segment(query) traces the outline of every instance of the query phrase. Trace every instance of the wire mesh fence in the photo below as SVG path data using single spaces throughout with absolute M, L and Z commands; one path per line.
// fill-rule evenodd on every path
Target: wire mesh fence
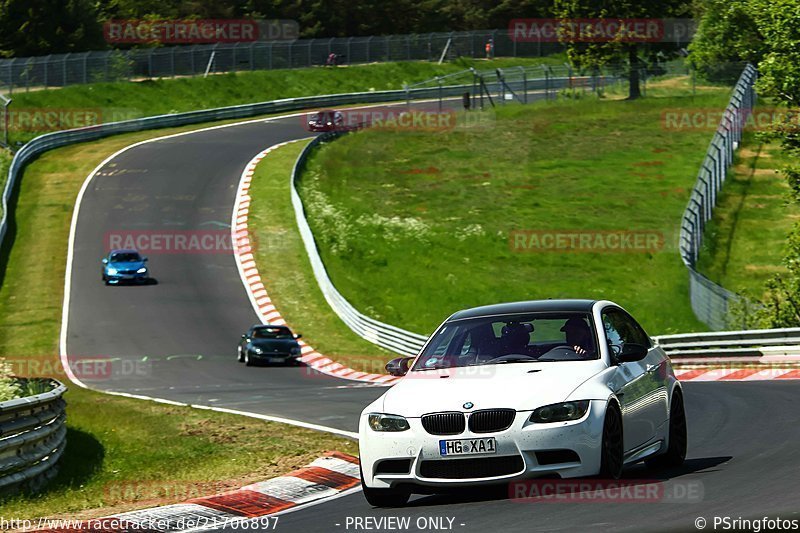
M 731 99 L 723 114 L 721 121 L 711 141 L 682 219 L 679 244 L 681 258 L 689 270 L 691 304 L 695 315 L 712 329 L 721 330 L 732 325 L 731 306 L 742 303 L 742 297 L 711 281 L 696 270 L 697 261 L 702 245 L 705 227 L 713 215 L 719 192 L 725 181 L 736 150 L 741 142 L 743 129 L 756 103 L 755 83 L 757 78 L 757 70 L 751 65 L 747 65 L 735 85 Z
M 518 42 L 511 39 L 507 30 L 481 30 L 479 31 L 317 39 L 302 39 L 287 41 L 252 42 L 97 51 L 0 60 L 0 83 L 9 94 L 15 90 L 136 79 L 203 75 L 207 72 L 225 72 L 295 68 L 326 65 L 333 53 L 337 64 L 353 64 L 390 61 L 421 60 L 431 61 L 462 56 L 474 58 L 487 56 L 485 44 L 491 40 L 493 48 L 488 55 L 510 57 L 539 57 L 563 51 L 563 44 L 550 42 Z

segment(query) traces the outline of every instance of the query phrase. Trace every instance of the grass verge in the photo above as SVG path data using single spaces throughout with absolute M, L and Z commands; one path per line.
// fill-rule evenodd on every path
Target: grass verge
M 787 236 L 800 215 L 800 208 L 789 200 L 789 187 L 785 179 L 777 170 L 789 161 L 778 143 L 762 143 L 751 133 L 746 134 L 730 174 L 719 196 L 712 220 L 706 227 L 698 269 L 712 280 L 733 291 L 762 298 L 765 282 L 774 275 L 786 271 L 783 261 Z
M 358 337 L 332 312 L 317 284 L 296 225 L 294 212 L 291 204 L 289 179 L 294 163 L 307 141 L 286 145 L 273 151 L 258 164 L 250 189 L 251 203 L 248 226 L 254 233 L 259 244 L 256 254 L 257 265 L 273 302 L 287 322 L 300 328 L 306 341 L 321 353 L 353 368 L 370 372 L 385 373 L 384 366 L 394 355 Z
M 218 482 L 227 487 L 291 470 L 327 449 L 354 452 L 353 442 L 319 433 L 217 413 L 139 402 L 72 387 L 67 394 L 69 439 L 61 473 L 47 492 L 38 497 L 19 498 L 2 504 L 2 516 L 20 518 L 70 513 L 72 517 L 95 516 L 153 504 L 153 491 L 165 486 L 192 487 L 193 483 Z M 70 146 L 47 152 L 28 166 L 13 198 L 12 248 L 8 249 L 9 238 L 2 255 L 2 284 L 0 288 L 0 357 L 51 356 L 56 365 L 69 226 L 76 195 L 86 176 L 109 154 L 140 140 L 203 127 L 197 126 L 127 134 L 99 141 Z M 108 488 L 136 482 L 154 483 L 154 489 L 127 492 L 122 501 Z M 216 488 L 200 484 L 201 490 L 212 493 Z M 165 503 L 171 499 L 166 497 L 154 503 Z
M 474 66 L 479 69 L 491 69 L 520 65 L 561 64 L 564 60 L 563 54 L 544 58 L 502 58 L 491 61 L 464 59 L 440 65 L 430 62 L 413 61 L 327 68 L 323 67 L 230 73 L 203 77 L 148 80 L 137 82 L 126 81 L 69 86 L 64 88 L 14 93 L 12 107 L 11 136 L 13 142 L 25 142 L 43 131 L 33 132 L 33 119 L 24 118 L 46 108 L 64 111 L 68 121 L 74 115 L 68 112 L 74 109 L 76 121 L 85 117 L 80 112 L 85 111 L 92 116 L 99 114 L 99 119 L 104 122 L 132 118 L 304 96 L 338 93 L 401 89 L 404 83 L 414 83 Z M 64 129 L 76 126 L 64 125 Z
M 688 302 L 688 279 L 677 250 L 678 224 L 712 133 L 705 129 L 674 131 L 666 127 L 661 114 L 669 110 L 724 109 L 730 89 L 710 88 L 694 97 L 651 97 L 635 101 L 605 101 L 591 98 L 498 108 L 494 128 L 431 132 L 366 130 L 324 146 L 312 159 L 300 188 L 324 262 L 337 288 L 361 311 L 383 321 L 428 334 L 445 316 L 461 308 L 503 301 L 556 297 L 610 298 L 629 308 L 653 334 L 706 329 L 693 315 Z M 520 230 L 551 236 L 570 230 L 602 236 L 602 232 L 641 232 L 660 235 L 665 245 L 660 250 L 629 253 L 576 252 L 562 247 L 538 252 L 529 244 L 519 248 L 512 237 Z

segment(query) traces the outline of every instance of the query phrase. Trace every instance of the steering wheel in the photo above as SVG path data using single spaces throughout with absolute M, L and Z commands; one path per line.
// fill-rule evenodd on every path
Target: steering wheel
M 581 354 L 576 351 L 572 346 L 556 346 L 547 352 L 541 355 L 542 359 L 571 360 L 582 360 L 594 357 L 594 351 L 587 350 L 585 353 Z

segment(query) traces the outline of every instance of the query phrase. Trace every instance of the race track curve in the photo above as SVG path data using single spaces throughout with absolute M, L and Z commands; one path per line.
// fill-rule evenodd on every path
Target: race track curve
M 332 378 L 304 368 L 249 368 L 235 361 L 235 348 L 241 334 L 258 319 L 248 299 L 231 253 L 159 254 L 149 262 L 157 285 L 106 287 L 101 280 L 100 260 L 112 235 L 126 235 L 130 232 L 210 231 L 227 232 L 239 178 L 247 162 L 264 148 L 282 142 L 311 136 L 297 116 L 181 135 L 135 146 L 108 161 L 89 182 L 81 202 L 75 230 L 65 351 L 80 379 L 93 388 L 156 397 L 191 404 L 206 405 L 289 418 L 355 432 L 357 423 L 349 414 L 358 411 L 382 392 L 383 388 Z M 91 372 L 85 360 L 112 358 L 114 373 Z

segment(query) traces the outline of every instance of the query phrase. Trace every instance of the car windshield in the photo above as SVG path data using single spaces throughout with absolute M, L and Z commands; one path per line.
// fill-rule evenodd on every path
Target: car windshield
M 550 362 L 555 361 L 578 361 L 598 358 L 596 335 L 589 315 L 585 313 L 563 312 L 559 313 L 540 313 L 494 316 L 448 321 L 437 330 L 413 367 L 412 371 L 494 364 Z
M 255 339 L 290 339 L 294 337 L 288 328 L 282 327 L 262 327 L 254 330 L 252 336 Z
M 140 255 L 135 252 L 119 252 L 111 255 L 110 260 L 112 262 L 137 262 L 141 260 Z

